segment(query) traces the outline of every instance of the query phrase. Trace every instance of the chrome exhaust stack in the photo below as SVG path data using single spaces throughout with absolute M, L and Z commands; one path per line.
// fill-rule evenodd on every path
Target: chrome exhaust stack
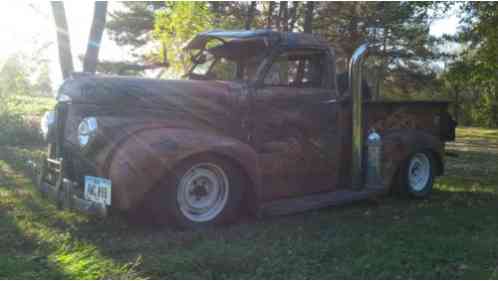
M 352 178 L 352 189 L 357 190 L 363 188 L 364 182 L 362 170 L 363 166 L 363 120 L 363 115 L 362 76 L 362 66 L 368 54 L 368 43 L 365 43 L 356 49 L 350 60 L 349 67 L 349 87 L 352 98 L 352 170 L 351 174 Z

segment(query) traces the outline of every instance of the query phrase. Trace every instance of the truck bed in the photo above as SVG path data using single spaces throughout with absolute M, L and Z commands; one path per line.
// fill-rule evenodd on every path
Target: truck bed
M 373 128 L 382 134 L 385 130 L 404 129 L 414 129 L 423 131 L 438 137 L 443 141 L 449 141 L 454 140 L 454 129 L 455 124 L 448 112 L 449 102 L 445 101 L 369 101 L 364 103 L 365 116 L 364 114 L 365 130 L 369 130 Z

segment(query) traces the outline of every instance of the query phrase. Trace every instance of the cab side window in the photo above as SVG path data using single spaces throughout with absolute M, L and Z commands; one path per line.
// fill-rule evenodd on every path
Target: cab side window
M 264 84 L 270 86 L 306 88 L 321 88 L 323 85 L 323 78 L 326 70 L 325 65 L 326 61 L 325 53 L 314 51 L 294 51 L 283 53 L 274 60 L 264 79 Z

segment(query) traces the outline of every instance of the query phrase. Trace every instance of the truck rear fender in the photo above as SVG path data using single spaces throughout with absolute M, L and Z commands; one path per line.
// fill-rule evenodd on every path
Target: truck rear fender
M 213 153 L 235 163 L 242 171 L 250 182 L 248 191 L 251 199 L 257 196 L 261 180 L 257 155 L 251 147 L 233 138 L 204 132 L 199 132 L 188 129 L 174 128 L 157 128 L 138 132 L 130 136 L 121 143 L 110 157 L 108 175 L 113 184 L 113 206 L 120 210 L 129 210 L 141 203 L 145 195 L 153 188 L 157 187 L 160 181 L 181 162 L 193 156 L 208 153 Z
M 437 137 L 418 130 L 410 129 L 402 129 L 398 130 L 386 131 L 383 137 L 383 161 L 382 176 L 385 186 L 390 186 L 394 183 L 395 177 L 400 168 L 410 155 L 416 151 L 425 150 L 431 151 L 436 162 L 436 168 L 435 175 L 438 176 L 443 174 L 444 170 L 444 143 Z

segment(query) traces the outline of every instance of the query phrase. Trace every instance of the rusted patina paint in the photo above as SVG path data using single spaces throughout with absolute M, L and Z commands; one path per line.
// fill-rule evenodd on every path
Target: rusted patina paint
M 108 176 L 116 186 L 114 194 L 116 195 L 115 201 L 118 208 L 127 209 L 140 202 L 146 192 L 157 186 L 161 179 L 168 175 L 176 165 L 188 157 L 205 153 L 214 153 L 230 159 L 246 173 L 247 179 L 254 186 L 260 186 L 260 170 L 258 164 L 257 155 L 251 147 L 234 139 L 210 134 L 206 132 L 200 132 L 187 129 L 171 128 L 158 128 L 139 132 L 126 139 L 114 153 L 110 162 Z
M 407 158 L 415 151 L 422 149 L 426 149 L 431 151 L 439 162 L 444 161 L 444 141 L 442 140 L 441 131 L 441 114 L 446 111 L 447 103 L 443 102 L 414 102 L 410 103 L 404 102 L 388 102 L 384 103 L 366 103 L 367 111 L 365 134 L 369 129 L 374 129 L 383 136 L 383 157 L 382 178 L 386 186 L 391 186 L 397 173 Z
M 338 171 L 337 154 L 340 149 L 333 134 L 338 132 L 337 113 L 336 105 L 323 102 L 335 98 L 335 94 L 332 90 L 302 89 L 294 89 L 286 87 L 273 87 L 262 89 L 256 93 L 253 101 L 254 125 L 252 132 L 253 145 L 260 154 L 260 159 L 263 175 L 263 200 L 270 200 L 332 190 L 336 189 L 336 182 Z
M 275 50 L 262 59 L 257 71 L 258 78 L 254 81 L 184 81 L 141 79 L 126 77 L 96 76 L 83 76 L 66 81 L 59 93 L 71 97 L 64 128 L 64 145 L 72 179 L 81 183 L 83 175 L 95 175 L 111 179 L 113 184 L 113 207 L 127 211 L 137 206 L 149 191 L 159 187 L 162 179 L 170 175 L 175 166 L 192 156 L 207 153 L 216 153 L 239 167 L 244 173 L 248 182 L 249 194 L 255 204 L 286 198 L 333 191 L 351 187 L 351 163 L 352 121 L 351 100 L 346 91 L 338 96 L 335 72 L 335 58 L 324 42 L 310 35 L 289 34 L 259 33 L 230 34 L 242 40 L 248 35 L 264 42 L 267 35 L 275 45 Z M 429 149 L 442 160 L 444 145 L 443 131 L 447 102 L 364 102 L 363 136 L 373 129 L 380 133 L 383 141 L 383 184 L 390 186 L 401 164 L 416 148 Z M 274 59 L 282 52 L 294 48 L 300 51 L 306 47 L 327 57 L 322 63 L 325 70 L 320 85 L 297 87 L 264 85 L 264 77 Z M 78 145 L 77 128 L 82 119 L 89 116 L 96 117 L 99 125 L 96 141 L 82 150 Z M 211 34 L 201 34 L 194 46 L 203 46 L 204 36 L 215 36 Z
M 96 175 L 112 179 L 114 207 L 124 210 L 130 209 L 139 204 L 146 193 L 157 185 L 182 160 L 199 153 L 218 153 L 232 160 L 246 172 L 255 198 L 261 202 L 345 188 L 350 185 L 351 108 L 349 100 L 333 101 L 337 94 L 332 90 L 273 88 L 256 91 L 251 98 L 243 85 L 206 83 L 207 94 L 196 92 L 195 96 L 184 100 L 163 98 L 151 107 L 119 107 L 103 105 L 75 104 L 70 106 L 65 133 L 67 146 L 74 154 L 73 161 L 86 161 Z M 373 127 L 383 136 L 383 179 L 386 186 L 390 185 L 399 166 L 419 142 L 424 143 L 438 154 L 442 154 L 442 142 L 438 139 L 439 125 L 436 117 L 445 108 L 443 104 L 429 105 L 380 103 L 366 102 L 365 135 Z M 89 115 L 96 116 L 99 121 L 99 142 L 85 151 L 80 151 L 77 146 L 77 127 L 82 118 Z M 185 91 L 202 91 L 198 81 L 193 88 L 185 87 Z M 215 91 L 214 84 L 220 92 L 230 90 L 230 93 L 210 95 L 208 91 Z M 103 80 L 97 83 L 107 84 Z

